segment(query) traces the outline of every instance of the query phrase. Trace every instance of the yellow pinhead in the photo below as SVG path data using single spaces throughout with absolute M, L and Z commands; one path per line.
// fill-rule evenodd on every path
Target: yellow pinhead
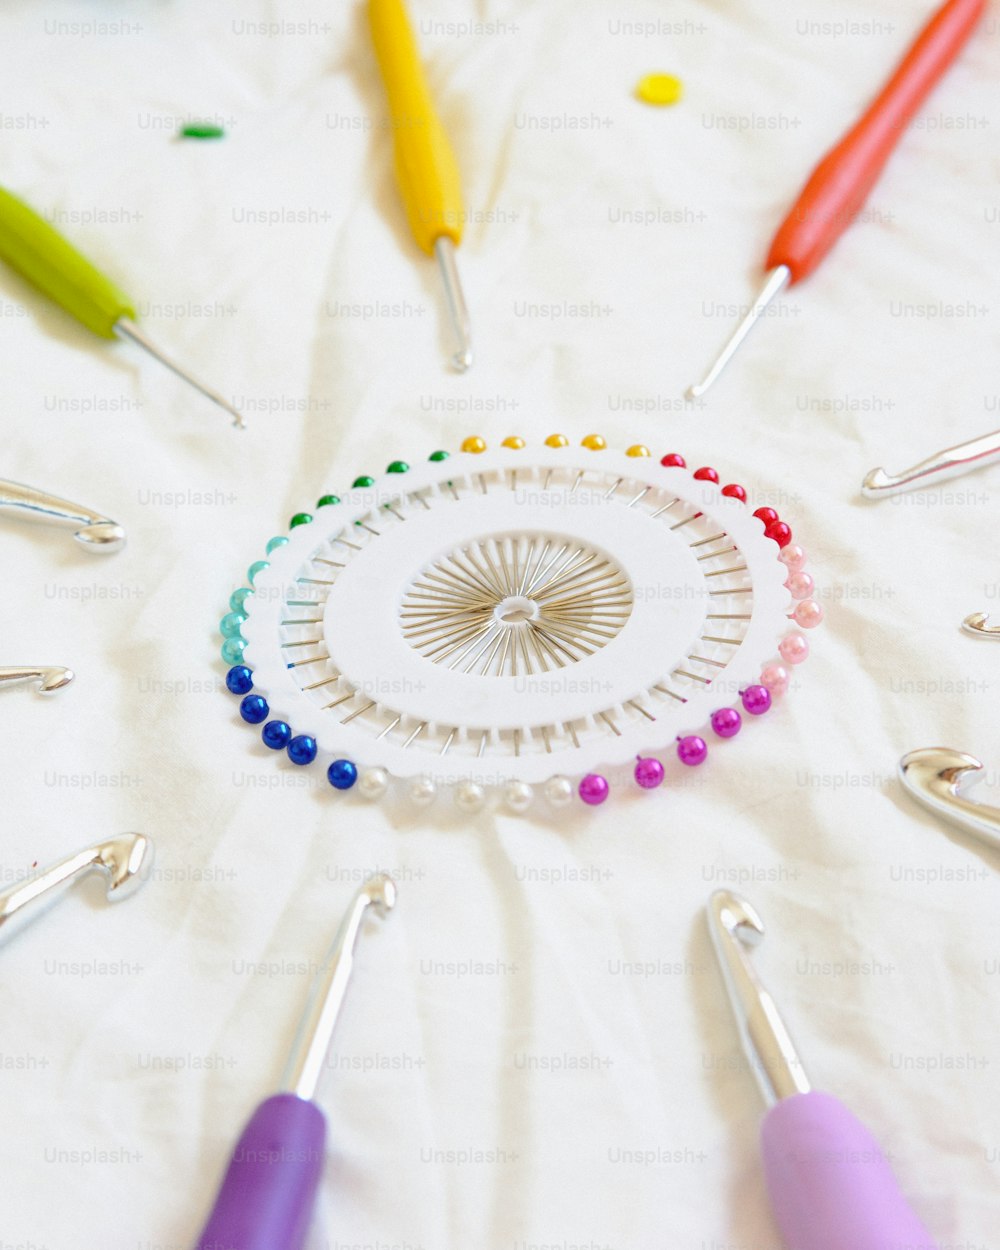
M 507 436 L 502 442 L 502 447 L 518 450 L 525 448 L 525 440 L 519 436 Z
M 487 445 L 484 439 L 479 436 L 470 436 L 464 440 L 461 446 L 461 451 L 467 453 L 479 454 L 485 452 Z
M 592 450 L 601 450 L 606 449 L 606 442 L 604 438 L 597 434 L 591 434 L 584 437 L 581 441 L 581 445 L 586 448 Z
M 562 434 L 550 434 L 545 440 L 545 445 L 554 448 L 559 448 L 568 446 L 569 442 L 568 438 Z
M 626 455 L 632 457 L 649 457 L 651 453 L 646 445 L 637 444 L 629 447 L 626 452 Z
M 680 79 L 673 75 L 664 73 L 651 73 L 642 77 L 637 84 L 635 90 L 636 98 L 645 103 L 659 107 L 673 105 L 683 97 L 683 85 Z

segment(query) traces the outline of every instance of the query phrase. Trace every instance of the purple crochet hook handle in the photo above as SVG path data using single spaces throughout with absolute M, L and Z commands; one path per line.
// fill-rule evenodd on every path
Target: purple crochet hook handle
M 302 1250 L 309 1227 L 324 1160 L 326 1120 L 315 1104 L 285 1092 L 267 1099 L 256 1109 L 238 1141 L 212 1211 L 194 1250 Z
M 938 1250 L 935 1241 L 908 1204 L 883 1153 L 865 1126 L 834 1096 L 812 1090 L 782 1099 L 768 1112 L 761 1126 L 762 1156 L 773 1212 L 788 1250 L 931 1250 Z

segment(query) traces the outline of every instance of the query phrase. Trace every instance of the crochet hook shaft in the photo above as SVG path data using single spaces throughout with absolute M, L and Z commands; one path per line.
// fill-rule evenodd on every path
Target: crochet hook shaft
M 136 314 L 133 302 L 39 215 L 20 199 L 0 187 L 0 257 L 36 288 L 95 334 L 108 339 L 122 337 L 131 340 L 232 416 L 234 425 L 242 428 L 245 424 L 241 414 L 218 393 L 193 376 L 153 344 L 135 323 Z
M 765 925 L 752 905 L 736 893 L 723 889 L 712 894 L 707 909 L 709 929 L 748 1059 L 770 1108 L 761 1125 L 761 1146 L 765 1175 L 775 1220 L 789 1250 L 885 1250 L 894 1245 L 934 1250 L 935 1243 L 906 1201 L 880 1147 L 862 1123 L 834 1096 L 813 1090 L 775 1003 L 756 975 L 746 949 L 763 941 Z
M 455 348 L 450 362 L 458 373 L 467 370 L 473 361 L 470 322 L 454 254 L 463 236 L 464 210 L 457 163 L 446 134 L 434 108 L 409 20 L 402 0 L 369 0 L 368 10 L 373 40 L 389 103 L 393 131 L 396 175 L 413 237 L 424 253 L 435 256 L 440 270 Z
M 371 906 L 383 917 L 395 904 L 395 886 L 390 877 L 379 875 L 360 888 L 342 920 L 323 970 L 318 976 L 292 1046 L 279 1092 L 260 1103 L 239 1138 L 213 1209 L 195 1250 L 302 1250 L 309 1228 L 325 1155 L 326 1121 L 322 1112 L 313 1100 L 353 970 L 354 950 L 367 911 Z
M 688 388 L 688 399 L 702 396 L 720 375 L 754 325 L 765 315 L 767 308 L 782 289 L 807 277 L 819 264 L 858 213 L 913 116 L 961 50 L 982 14 L 986 0 L 945 0 L 921 31 L 880 93 L 853 128 L 820 161 L 772 241 L 765 264 L 766 278 L 755 301 L 700 382 Z

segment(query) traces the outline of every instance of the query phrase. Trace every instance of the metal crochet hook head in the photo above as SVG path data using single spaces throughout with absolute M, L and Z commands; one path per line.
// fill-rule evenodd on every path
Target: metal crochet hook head
M 900 779 L 905 788 L 915 799 L 934 813 L 995 848 L 1000 848 L 1000 808 L 974 802 L 961 795 L 961 787 L 980 779 L 983 764 L 972 755 L 946 747 L 935 747 L 915 750 L 902 757 L 899 766 Z
M 448 236 L 442 235 L 434 241 L 434 251 L 442 278 L 450 324 L 456 348 L 451 357 L 451 365 L 456 372 L 463 373 L 469 369 L 473 361 L 470 318 L 457 268 L 454 243 Z
M 944 449 L 910 468 L 894 475 L 881 468 L 872 469 L 863 480 L 861 492 L 864 497 L 874 499 L 891 496 L 922 486 L 928 482 L 938 483 L 1000 461 L 1000 431 L 994 431 L 979 438 Z
M 153 864 L 154 850 L 152 841 L 142 834 L 128 833 L 94 844 L 38 872 L 0 894 L 0 942 L 5 941 L 39 915 L 58 899 L 66 888 L 93 871 L 101 871 L 107 877 L 107 896 L 112 902 L 127 897 L 138 889 L 148 877 Z
M 0 480 L 0 515 L 6 514 L 20 520 L 74 529 L 76 541 L 88 551 L 109 555 L 125 546 L 126 531 L 119 524 L 91 509 L 29 486 L 7 480 Z
M 314 982 L 307 1007 L 296 1034 L 279 1088 L 308 1101 L 314 1097 L 325 1063 L 331 1040 L 346 994 L 353 968 L 355 946 L 368 910 L 371 906 L 383 918 L 396 904 L 396 886 L 387 875 L 376 875 L 359 889 L 341 922 L 321 972 Z
M 811 1089 L 800 1059 L 773 999 L 756 975 L 746 948 L 758 945 L 765 935 L 764 925 L 755 908 L 741 896 L 729 890 L 719 890 L 712 894 L 707 905 L 708 927 L 746 1056 L 755 1075 L 765 1101 L 769 1106 L 782 1099 Z
M 59 690 L 73 681 L 75 675 L 71 669 L 59 666 L 0 666 L 0 686 L 34 680 L 38 682 L 38 693 L 49 694 Z
M 696 399 L 704 395 L 722 373 L 746 337 L 761 318 L 765 315 L 767 308 L 792 277 L 788 266 L 779 265 L 769 271 L 754 303 L 738 324 L 701 381 L 689 387 L 684 394 L 687 399 Z
M 977 612 L 969 615 L 962 621 L 962 629 L 973 636 L 1000 639 L 1000 625 L 989 625 L 989 612 Z

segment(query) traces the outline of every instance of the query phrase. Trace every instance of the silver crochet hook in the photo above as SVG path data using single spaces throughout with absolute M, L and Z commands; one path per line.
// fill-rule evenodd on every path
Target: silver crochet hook
M 864 479 L 861 491 L 866 498 L 875 499 L 893 495 L 920 487 L 928 481 L 940 482 L 1000 461 L 1000 431 L 994 431 L 981 437 L 946 449 L 898 474 L 891 474 L 882 468 L 873 469 Z
M 0 686 L 31 680 L 38 681 L 38 693 L 50 694 L 69 684 L 75 678 L 72 669 L 59 666 L 8 666 L 0 668 Z
M 1000 625 L 988 625 L 989 613 L 985 612 L 977 612 L 969 615 L 962 621 L 962 629 L 973 636 L 1000 639 Z
M 435 240 L 434 249 L 444 289 L 449 322 L 455 347 L 450 359 L 452 368 L 462 374 L 471 367 L 473 360 L 470 318 L 457 267 L 454 244 L 449 236 L 441 235 Z
M 752 329 L 763 316 L 775 298 L 791 280 L 791 271 L 788 266 L 781 264 L 768 271 L 755 301 L 733 331 L 700 382 L 689 386 L 685 392 L 685 397 L 691 401 L 704 395 L 722 373 Z
M 708 927 L 745 1053 L 750 1061 L 766 1105 L 771 1106 L 795 1094 L 810 1092 L 811 1087 L 800 1058 L 773 998 L 757 976 L 746 949 L 759 945 L 765 936 L 765 927 L 756 909 L 744 898 L 732 891 L 718 889 L 710 897 L 707 907 Z
M 1000 808 L 977 803 L 963 796 L 961 786 L 976 781 L 983 768 L 982 763 L 973 756 L 950 748 L 935 747 L 915 750 L 904 756 L 899 763 L 899 775 L 905 789 L 920 803 L 939 816 L 992 847 L 1000 849 Z
M 93 871 L 102 871 L 107 879 L 107 896 L 110 901 L 117 901 L 135 892 L 148 877 L 154 858 L 153 842 L 142 834 L 130 833 L 114 837 L 88 847 L 54 864 L 0 893 L 0 943 L 4 942 L 57 901 L 65 889 Z
M 311 1101 L 315 1096 L 335 1028 L 352 975 L 355 947 L 368 909 L 372 906 L 383 919 L 396 903 L 396 888 L 392 878 L 379 874 L 363 885 L 354 897 L 338 929 L 324 965 L 325 971 L 316 981 L 293 1043 L 279 1089 L 296 1094 L 302 1100 Z
M 126 533 L 121 525 L 93 510 L 28 486 L 8 480 L 0 480 L 0 515 L 9 515 L 20 520 L 75 529 L 74 537 L 87 551 L 109 554 L 120 550 L 126 543 Z

